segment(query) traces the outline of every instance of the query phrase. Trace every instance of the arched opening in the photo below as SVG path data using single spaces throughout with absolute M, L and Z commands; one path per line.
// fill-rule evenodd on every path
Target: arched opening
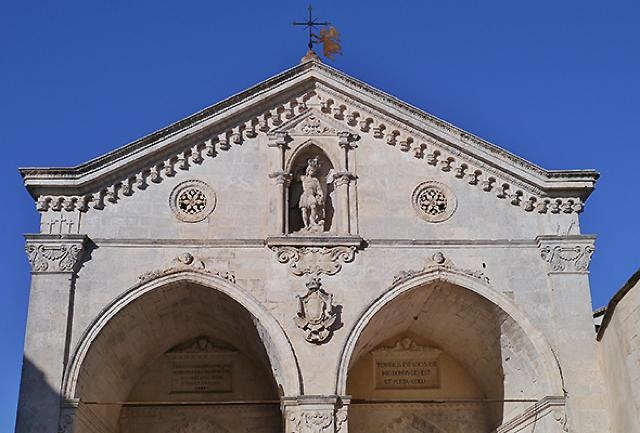
M 337 392 L 352 396 L 348 419 L 350 433 L 425 432 L 450 433 L 482 433 L 492 431 L 521 413 L 545 396 L 563 394 L 555 375 L 553 358 L 544 346 L 539 335 L 532 336 L 501 306 L 476 291 L 465 288 L 463 283 L 474 278 L 446 278 L 437 275 L 422 277 L 394 288 L 368 310 L 350 338 L 343 357 Z
M 193 274 L 192 278 L 169 278 L 169 282 L 156 282 L 155 287 L 137 288 L 125 304 L 107 309 L 105 316 L 111 316 L 103 323 L 99 320 L 85 338 L 87 350 L 74 356 L 77 369 L 69 369 L 68 386 L 80 403 L 76 416 L 74 432 L 86 433 L 241 432 L 257 429 L 266 432 L 282 432 L 282 423 L 279 404 L 281 395 L 298 392 L 290 386 L 296 380 L 285 377 L 288 373 L 279 365 L 292 360 L 275 352 L 280 344 L 260 320 L 242 304 L 227 294 L 203 284 L 213 277 Z
M 335 211 L 335 195 L 333 181 L 334 165 L 324 151 L 318 146 L 314 144 L 308 144 L 299 150 L 290 163 L 289 168 L 292 178 L 289 188 L 288 213 L 288 233 L 301 234 L 315 234 L 332 231 Z

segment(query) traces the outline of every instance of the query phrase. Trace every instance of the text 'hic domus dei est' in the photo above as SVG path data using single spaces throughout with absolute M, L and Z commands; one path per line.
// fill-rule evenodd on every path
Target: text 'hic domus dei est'
M 208 433 L 215 432 L 377 433 L 602 432 L 608 415 L 598 403 L 605 385 L 596 365 L 587 273 L 595 238 L 580 234 L 579 216 L 598 176 L 593 170 L 548 171 L 310 58 L 301 64 L 239 94 L 95 160 L 71 169 L 22 169 L 25 182 L 41 216 L 40 233 L 27 235 L 27 251 L 33 273 L 18 426 L 19 433 Z

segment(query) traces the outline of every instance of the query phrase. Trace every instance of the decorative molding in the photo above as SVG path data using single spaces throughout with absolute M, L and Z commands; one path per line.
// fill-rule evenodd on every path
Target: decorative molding
M 319 278 L 312 278 L 306 283 L 307 293 L 303 296 L 297 296 L 298 304 L 298 311 L 294 320 L 297 326 L 307 332 L 305 339 L 309 342 L 315 344 L 321 344 L 327 341 L 330 337 L 332 333 L 332 328 L 337 319 L 337 315 L 334 311 L 333 299 L 333 295 L 326 293 L 321 287 L 321 282 Z
M 416 276 L 442 271 L 448 271 L 470 276 L 479 280 L 488 285 L 490 284 L 490 279 L 481 271 L 477 271 L 466 269 L 457 268 L 450 259 L 446 258 L 442 252 L 437 252 L 428 259 L 424 267 L 419 270 L 415 270 L 401 271 L 393 277 L 392 285 L 396 285 Z
M 414 190 L 411 197 L 412 205 L 417 215 L 423 220 L 434 223 L 442 222 L 448 220 L 453 214 L 457 208 L 457 199 L 453 191 L 447 185 L 434 181 L 427 181 L 418 185 Z
M 406 352 L 419 352 L 428 354 L 432 355 L 436 357 L 440 355 L 442 351 L 434 347 L 422 346 L 418 344 L 410 338 L 406 337 L 396 342 L 393 346 L 389 347 L 380 347 L 375 349 L 370 353 L 383 353 Z
M 32 269 L 32 273 L 75 273 L 80 266 L 87 245 L 88 237 L 84 235 L 26 235 L 26 243 L 25 250 Z
M 196 258 L 191 253 L 185 253 L 178 256 L 174 259 L 169 267 L 162 269 L 143 273 L 139 277 L 139 284 L 145 283 L 152 280 L 168 275 L 183 271 L 194 271 L 217 276 L 233 283 L 237 282 L 235 276 L 231 271 L 220 271 L 213 269 L 207 269 L 204 261 Z
M 527 426 L 532 424 L 537 425 L 541 422 L 543 418 L 551 414 L 561 431 L 568 432 L 565 408 L 566 402 L 564 396 L 546 396 L 538 401 L 533 405 L 524 410 L 522 413 L 505 422 L 490 433 L 513 433 L 520 432 Z
M 551 273 L 587 273 L 592 256 L 595 251 L 593 244 L 593 238 L 580 236 L 571 236 L 564 238 L 560 237 L 556 238 L 552 237 L 539 237 L 539 249 L 541 258 L 547 263 Z
M 216 204 L 216 195 L 213 189 L 205 182 L 198 180 L 186 180 L 177 185 L 171 192 L 169 198 L 169 204 L 170 208 L 174 214 L 180 221 L 192 223 L 199 222 L 208 217 L 214 211 Z
M 286 397 L 282 398 L 282 407 L 284 414 L 285 424 L 285 432 L 290 433 L 346 433 L 348 425 L 347 420 L 347 412 L 350 399 L 334 396 L 305 395 L 296 397 Z
M 342 264 L 354 261 L 356 250 L 356 246 L 315 247 L 274 246 L 270 249 L 276 253 L 276 257 L 279 262 L 283 264 L 289 264 L 289 268 L 292 274 L 299 276 L 306 275 L 336 275 L 342 268 Z

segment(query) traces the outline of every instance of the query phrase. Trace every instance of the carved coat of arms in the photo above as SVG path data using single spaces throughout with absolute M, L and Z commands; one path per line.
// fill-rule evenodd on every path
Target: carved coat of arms
M 306 283 L 308 291 L 306 295 L 298 297 L 299 306 L 297 315 L 294 319 L 297 326 L 307 332 L 305 339 L 311 343 L 319 344 L 327 340 L 331 334 L 331 328 L 336 320 L 336 315 L 333 311 L 333 296 L 321 289 L 321 283 L 319 278 L 313 278 Z

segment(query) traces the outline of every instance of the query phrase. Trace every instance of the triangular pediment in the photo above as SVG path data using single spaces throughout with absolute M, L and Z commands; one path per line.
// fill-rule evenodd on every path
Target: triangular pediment
M 376 141 L 382 146 L 392 146 L 421 160 L 433 169 L 448 173 L 485 192 L 493 192 L 496 196 L 524 209 L 543 213 L 578 212 L 593 188 L 598 175 L 593 170 L 547 171 L 496 146 L 317 61 L 308 61 L 163 129 L 96 159 L 72 168 L 27 168 L 21 170 L 26 186 L 37 201 L 39 210 L 80 210 L 99 209 L 120 199 L 146 189 L 194 165 L 206 163 L 207 158 L 223 157 L 225 151 L 263 134 L 271 138 L 284 134 L 292 136 L 336 136 L 347 133 Z

